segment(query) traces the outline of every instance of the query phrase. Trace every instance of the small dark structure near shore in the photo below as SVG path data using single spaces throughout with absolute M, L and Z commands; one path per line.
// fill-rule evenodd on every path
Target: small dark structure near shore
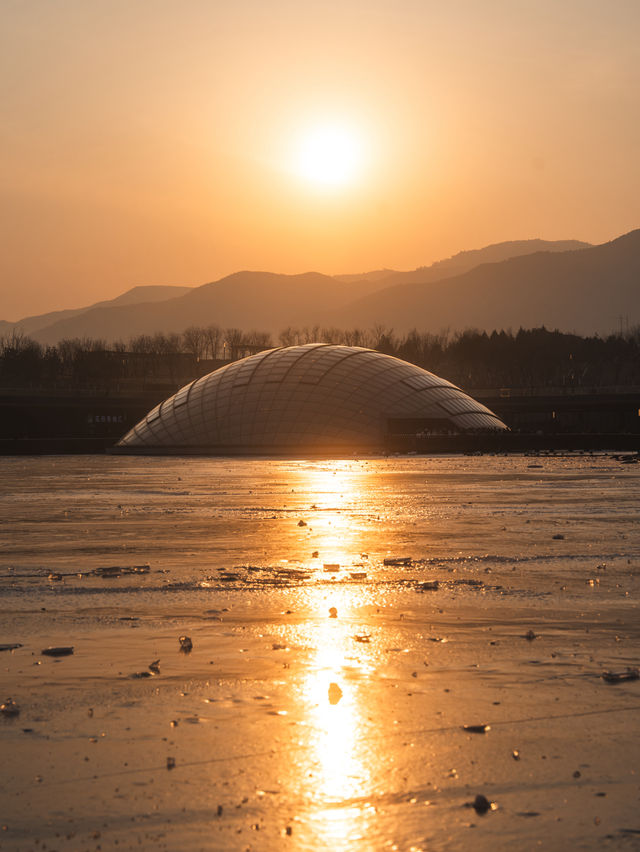
M 417 366 L 373 350 L 332 344 L 309 344 L 263 351 L 197 379 L 154 408 L 119 441 L 113 452 L 137 454 L 258 454 L 304 452 L 373 452 L 386 450 L 390 433 L 406 431 L 426 437 L 506 432 L 507 427 L 492 411 L 449 382 Z

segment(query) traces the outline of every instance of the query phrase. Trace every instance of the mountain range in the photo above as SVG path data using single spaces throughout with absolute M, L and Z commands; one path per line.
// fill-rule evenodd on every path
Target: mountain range
M 356 300 L 343 311 L 344 327 L 349 328 L 356 323 L 364 328 L 381 321 L 399 331 L 414 328 L 429 330 L 476 328 L 483 330 L 545 327 L 585 335 L 607 335 L 617 330 L 621 324 L 640 325 L 640 230 L 635 230 L 610 242 L 597 246 L 558 252 L 541 251 L 507 259 L 497 263 L 483 263 L 463 273 L 427 284 L 417 282 L 395 284 L 367 297 Z
M 192 288 L 187 286 L 173 285 L 140 285 L 132 288 L 114 299 L 102 301 L 83 308 L 62 310 L 24 318 L 14 323 L 0 320 L 0 336 L 18 328 L 24 334 L 35 337 L 35 333 L 57 323 L 83 314 L 91 310 L 107 307 L 118 306 L 124 306 L 144 302 L 163 301 L 186 292 Z
M 591 244 L 575 240 L 555 241 L 547 241 L 539 239 L 508 241 L 490 245 L 480 249 L 462 251 L 449 258 L 435 262 L 431 265 L 407 272 L 388 270 L 380 270 L 359 275 L 342 275 L 336 276 L 340 281 L 351 282 L 366 280 L 380 282 L 387 286 L 412 283 L 428 283 L 463 273 L 482 264 L 500 262 L 511 258 L 543 251 L 560 252 L 588 248 Z
M 15 327 L 44 344 L 53 344 L 64 338 L 85 337 L 127 341 L 132 335 L 179 332 L 192 325 L 267 331 L 276 335 L 287 326 L 330 326 L 344 329 L 382 325 L 396 332 L 458 330 L 470 327 L 488 330 L 539 326 L 584 334 L 607 334 L 617 329 L 622 319 L 633 325 L 640 323 L 640 229 L 608 242 L 595 246 L 577 241 L 512 241 L 464 252 L 429 266 L 406 272 L 383 270 L 355 275 L 330 276 L 312 272 L 296 275 L 244 271 L 198 287 L 136 287 L 115 299 L 84 308 L 25 318 L 17 323 L 0 322 L 0 336 Z

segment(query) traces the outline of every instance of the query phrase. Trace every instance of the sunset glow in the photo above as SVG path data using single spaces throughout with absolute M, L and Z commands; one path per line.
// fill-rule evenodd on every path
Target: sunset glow
M 363 146 L 361 141 L 352 129 L 338 124 L 327 124 L 310 128 L 303 133 L 299 142 L 295 164 L 297 173 L 305 180 L 320 188 L 337 188 L 353 182 L 359 177 L 362 169 Z
M 135 285 L 202 285 L 241 270 L 269 270 L 292 275 L 311 270 L 330 275 L 383 269 L 411 270 L 500 241 L 576 239 L 598 244 L 637 228 L 640 63 L 638 59 L 639 4 L 614 0 L 609 4 L 548 0 L 522 4 L 493 0 L 439 6 L 407 0 L 347 0 L 341 3 L 240 0 L 236 3 L 137 4 L 47 3 L 2 3 L 0 15 L 4 133 L 0 142 L 1 222 L 5 247 L 0 264 L 0 321 L 113 299 Z

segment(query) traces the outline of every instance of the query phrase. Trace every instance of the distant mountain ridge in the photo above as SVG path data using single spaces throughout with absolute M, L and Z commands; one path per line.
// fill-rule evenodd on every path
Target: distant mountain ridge
M 544 251 L 510 258 L 496 263 L 484 263 L 461 274 L 433 282 L 412 282 L 383 288 L 369 297 L 357 300 L 341 314 L 347 328 L 357 322 L 362 328 L 381 323 L 397 331 L 477 328 L 487 330 L 542 326 L 585 335 L 608 334 L 616 330 L 621 317 L 633 325 L 640 324 L 640 228 L 602 245 L 561 252 Z
M 558 252 L 577 250 L 592 247 L 589 243 L 575 240 L 553 241 L 538 239 L 517 241 L 507 241 L 494 244 L 478 249 L 462 251 L 448 258 L 435 262 L 429 266 L 406 272 L 389 270 L 380 270 L 360 275 L 346 275 L 335 276 L 340 280 L 355 282 L 364 279 L 383 282 L 387 285 L 434 281 L 460 274 L 484 263 L 493 263 L 524 255 L 534 254 L 541 251 Z
M 141 334 L 180 332 L 189 326 L 215 324 L 222 327 L 236 327 L 245 330 L 264 330 L 276 333 L 286 326 L 313 323 L 313 318 L 324 314 L 328 306 L 338 309 L 371 292 L 377 286 L 366 282 L 346 286 L 332 277 L 313 272 L 295 275 L 284 275 L 275 273 L 246 271 L 234 273 L 218 281 L 193 288 L 184 295 L 153 303 L 139 303 L 128 306 L 111 305 L 92 309 L 79 316 L 64 318 L 32 335 L 41 342 L 51 344 L 68 337 L 100 337 L 110 340 L 126 339 Z
M 104 300 L 84 308 L 61 310 L 24 318 L 16 322 L 11 322 L 0 320 L 0 335 L 4 335 L 16 329 L 27 335 L 32 335 L 39 330 L 47 328 L 55 323 L 83 314 L 93 309 L 112 306 L 127 305 L 138 303 L 160 301 L 185 293 L 193 288 L 183 285 L 137 285 L 111 300 Z
M 268 331 L 275 335 L 287 327 L 369 328 L 379 324 L 399 332 L 416 328 L 421 331 L 458 330 L 469 327 L 489 330 L 540 326 L 585 334 L 607 334 L 616 328 L 619 316 L 628 317 L 631 324 L 640 323 L 640 229 L 597 247 L 578 241 L 511 241 L 467 252 L 407 273 L 385 270 L 353 276 L 329 276 L 314 272 L 292 275 L 250 271 L 238 272 L 198 287 L 134 288 L 116 299 L 77 311 L 58 312 L 13 324 L 44 344 L 53 344 L 64 338 L 86 337 L 125 341 L 138 334 L 181 332 L 190 325 Z

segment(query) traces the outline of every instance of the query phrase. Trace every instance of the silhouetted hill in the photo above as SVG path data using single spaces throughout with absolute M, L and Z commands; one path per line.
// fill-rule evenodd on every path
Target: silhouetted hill
M 149 302 L 165 300 L 189 291 L 192 287 L 176 285 L 140 285 L 132 288 L 114 299 L 102 301 L 83 308 L 62 310 L 24 318 L 16 322 L 0 321 L 0 336 L 9 333 L 14 329 L 18 329 L 28 336 L 35 336 L 35 332 L 48 327 L 54 324 L 77 316 L 93 309 L 104 307 L 135 304 L 141 302 Z
M 350 282 L 313 272 L 295 275 L 242 271 L 160 301 L 138 301 L 150 288 L 136 288 L 116 300 L 61 317 L 45 327 L 41 325 L 30 333 L 41 343 L 57 343 L 61 338 L 86 337 L 125 341 L 140 334 L 181 332 L 190 325 L 268 331 L 276 335 L 287 327 L 333 326 L 343 328 L 366 328 L 380 324 L 401 333 L 415 327 L 424 332 L 471 327 L 485 329 L 545 326 L 584 334 L 607 333 L 618 328 L 620 315 L 633 324 L 640 322 L 639 300 L 640 230 L 603 245 L 587 247 L 580 242 L 548 243 L 536 240 L 498 244 L 462 254 L 412 273 L 392 273 L 419 279 L 389 286 L 389 278 L 375 274 Z M 479 258 L 500 257 L 512 251 L 521 255 L 481 265 L 449 277 L 435 278 L 456 267 L 473 263 Z M 546 250 L 524 255 L 523 251 L 544 245 Z M 561 246 L 575 247 L 561 252 Z
M 335 276 L 340 280 L 352 282 L 367 280 L 382 282 L 387 286 L 411 283 L 425 283 L 461 274 L 484 263 L 495 263 L 515 257 L 532 254 L 540 251 L 561 252 L 589 248 L 591 244 L 575 240 L 549 241 L 538 239 L 516 241 L 505 241 L 474 250 L 462 251 L 451 257 L 411 271 L 379 270 L 358 275 L 343 275 Z
M 333 275 L 336 280 L 351 284 L 351 283 L 367 281 L 374 282 L 383 281 L 387 284 L 386 280 L 392 276 L 398 274 L 395 270 L 389 269 L 381 269 L 363 273 Z
M 45 314 L 26 317 L 15 322 L 0 320 L 0 336 L 4 336 L 10 334 L 14 331 L 19 331 L 28 336 L 33 336 L 35 332 L 52 324 L 60 320 L 72 317 L 84 312 L 87 308 L 82 308 L 78 309 L 70 309 L 51 312 Z
M 546 251 L 479 266 L 467 272 L 435 282 L 423 282 L 392 286 L 354 302 L 341 312 L 341 321 L 347 326 L 369 327 L 379 322 L 399 332 L 415 328 L 425 331 L 471 327 L 488 330 L 540 326 L 583 334 L 606 334 L 616 330 L 622 317 L 632 324 L 640 323 L 640 229 L 603 245 L 558 253 Z
M 366 282 L 347 285 L 328 276 L 313 272 L 297 275 L 245 271 L 232 274 L 220 280 L 191 289 L 184 295 L 161 302 L 95 307 L 77 316 L 65 318 L 33 334 L 41 343 L 54 343 L 63 338 L 78 337 L 97 337 L 111 341 L 144 334 L 179 332 L 192 325 L 203 326 L 214 324 L 224 328 L 233 327 L 277 332 L 289 325 L 311 324 L 329 309 L 338 311 L 348 303 L 374 290 L 378 285 Z
M 155 302 L 163 301 L 180 295 L 184 295 L 194 289 L 192 286 L 180 285 L 137 285 L 114 299 L 94 304 L 91 308 L 125 305 L 138 303 Z

